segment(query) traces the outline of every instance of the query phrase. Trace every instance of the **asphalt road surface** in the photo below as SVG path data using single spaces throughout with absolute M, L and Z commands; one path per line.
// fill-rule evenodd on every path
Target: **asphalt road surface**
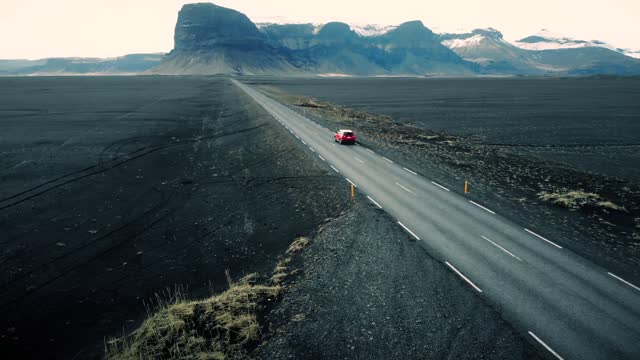
M 333 142 L 333 131 L 325 128 L 248 86 L 232 80 L 295 136 L 306 149 L 327 163 L 327 167 L 351 183 L 373 203 L 393 216 L 410 237 L 422 245 L 470 287 L 470 296 L 481 296 L 498 309 L 505 318 L 540 348 L 540 353 L 551 359 L 640 359 L 640 287 L 573 253 L 545 236 L 545 229 L 531 229 L 525 224 L 514 224 L 491 210 L 490 204 L 478 204 L 430 180 L 428 174 L 419 174 L 362 146 L 344 146 Z

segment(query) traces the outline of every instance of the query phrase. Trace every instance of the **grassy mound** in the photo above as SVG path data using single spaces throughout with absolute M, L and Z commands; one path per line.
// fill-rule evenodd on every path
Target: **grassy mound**
M 236 283 L 232 283 L 229 289 L 221 294 L 203 300 L 193 301 L 178 301 L 163 308 L 146 320 L 131 336 L 109 341 L 106 359 L 118 360 L 149 359 L 193 359 L 204 360 L 241 359 L 246 358 L 247 349 L 252 348 L 260 339 L 260 328 L 256 315 L 256 308 L 266 302 L 275 300 L 281 291 L 281 287 L 251 284 L 256 275 L 249 275 Z
M 614 203 L 601 198 L 598 194 L 583 191 L 573 190 L 565 190 L 552 191 L 554 192 L 546 191 L 538 193 L 538 197 L 542 200 L 556 205 L 572 209 L 593 208 L 598 208 L 603 210 L 622 211 L 626 212 L 625 208 Z
M 308 238 L 301 237 L 295 240 L 286 252 L 287 256 L 279 261 L 266 285 L 256 284 L 257 274 L 251 274 L 236 282 L 232 281 L 230 275 L 226 272 L 229 289 L 222 293 L 202 300 L 188 301 L 177 295 L 174 301 L 161 307 L 157 312 L 144 321 L 142 325 L 130 335 L 110 340 L 106 346 L 106 356 L 108 360 L 172 359 L 199 360 L 216 360 L 249 359 L 249 354 L 262 340 L 261 328 L 257 315 L 271 304 L 285 291 L 282 285 L 287 276 L 294 274 L 297 270 L 289 271 L 294 256 L 305 248 L 309 242 Z

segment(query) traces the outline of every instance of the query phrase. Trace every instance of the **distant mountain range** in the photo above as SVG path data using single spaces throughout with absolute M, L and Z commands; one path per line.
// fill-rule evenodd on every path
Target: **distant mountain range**
M 512 43 L 505 40 L 499 31 L 491 28 L 474 30 L 463 34 L 436 34 L 418 21 L 411 21 L 395 26 L 355 26 L 339 22 L 323 24 L 304 24 L 254 23 L 245 15 L 234 10 L 207 3 L 185 5 L 179 13 L 174 36 L 175 48 L 167 55 L 157 54 L 129 55 L 115 59 L 49 59 L 34 61 L 0 60 L 0 75 L 65 74 L 108 74 L 133 73 L 176 75 L 191 74 L 221 74 L 299 76 L 317 75 L 328 76 L 421 76 L 444 75 L 585 75 L 601 74 L 622 75 L 640 75 L 640 51 L 620 49 L 600 41 L 582 41 L 552 34 L 546 30 Z
M 166 54 L 131 54 L 121 57 L 104 59 L 98 58 L 52 58 L 37 60 L 0 60 L 0 75 L 72 75 L 77 74 L 116 75 L 137 74 L 145 72 L 159 65 Z

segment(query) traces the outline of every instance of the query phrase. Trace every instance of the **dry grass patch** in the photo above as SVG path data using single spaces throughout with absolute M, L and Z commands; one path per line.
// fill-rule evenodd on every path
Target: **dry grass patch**
M 309 239 L 306 237 L 299 237 L 290 245 L 286 252 L 286 254 L 291 256 L 296 254 L 303 250 L 309 243 Z
M 173 301 L 161 303 L 159 310 L 144 321 L 142 325 L 130 335 L 108 341 L 105 346 L 107 360 L 174 359 L 197 360 L 215 360 L 250 359 L 249 354 L 262 339 L 261 329 L 257 314 L 281 295 L 285 288 L 279 284 L 297 271 L 289 271 L 293 256 L 302 251 L 310 243 L 307 237 L 298 237 L 286 251 L 287 257 L 278 261 L 267 285 L 256 284 L 258 274 L 250 274 L 235 283 L 227 271 L 225 273 L 230 288 L 222 293 L 202 300 L 186 301 L 177 290 L 171 297 Z
M 606 210 L 621 211 L 626 212 L 625 208 L 607 200 L 601 198 L 599 194 L 576 190 L 568 190 L 564 189 L 551 192 L 552 191 L 545 191 L 538 193 L 539 199 L 560 206 L 572 209 L 579 209 L 587 207 L 598 208 Z
M 246 359 L 248 353 L 261 339 L 260 327 L 256 315 L 257 307 L 266 302 L 275 300 L 282 291 L 281 287 L 276 285 L 272 286 L 254 284 L 255 275 L 251 274 L 236 283 L 231 283 L 230 288 L 221 294 L 203 300 L 191 301 L 177 300 L 174 303 L 167 305 L 150 317 L 131 335 L 108 342 L 106 358 L 112 360 L 167 359 L 196 359 L 201 360 Z

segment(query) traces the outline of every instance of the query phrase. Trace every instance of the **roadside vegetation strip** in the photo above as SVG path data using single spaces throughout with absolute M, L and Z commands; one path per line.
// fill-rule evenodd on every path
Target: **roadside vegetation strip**
M 418 236 L 403 224 L 399 221 L 398 220 L 398 224 L 414 237 L 415 239 L 420 240 L 421 240 Z
M 382 209 L 382 206 L 378 203 L 372 198 L 369 196 L 366 197 L 379 208 Z
M 105 359 L 111 360 L 164 359 L 168 360 L 187 359 L 222 359 L 251 360 L 250 354 L 265 338 L 263 331 L 267 326 L 261 322 L 289 287 L 286 281 L 298 271 L 291 265 L 295 257 L 307 247 L 310 242 L 308 237 L 298 237 L 289 246 L 284 255 L 277 263 L 267 281 L 261 281 L 257 273 L 250 274 L 237 281 L 233 280 L 228 270 L 224 272 L 229 288 L 221 293 L 197 300 L 187 300 L 179 289 L 166 300 L 158 297 L 158 308 L 132 333 L 119 338 L 112 338 L 105 342 Z
M 454 272 L 469 284 L 476 290 L 481 293 L 482 293 L 482 290 L 470 280 L 463 274 L 457 269 L 447 261 L 446 260 L 446 265 L 451 268 Z
M 495 215 L 495 212 L 471 200 L 469 200 L 469 202 L 478 207 L 490 213 Z
M 339 173 L 339 170 L 337 169 L 332 165 L 329 166 L 337 173 Z
M 510 252 L 504 248 L 488 238 L 482 235 L 481 236 L 482 238 L 489 242 L 503 251 L 513 257 L 520 261 L 524 261 L 522 259 Z
M 543 341 L 534 334 L 533 332 L 529 331 L 527 332 L 539 343 L 553 355 L 558 359 L 561 360 L 565 360 L 549 346 Z
M 618 280 L 635 289 L 639 291 L 640 291 L 640 287 L 637 286 L 621 278 L 610 272 L 608 272 L 608 274 Z
M 403 167 L 403 169 L 415 175 L 419 175 L 417 173 L 405 167 Z
M 560 249 L 563 247 L 545 238 L 526 228 L 524 230 L 528 233 L 550 244 Z
M 449 192 L 451 190 L 433 181 L 430 182 L 435 185 L 444 190 Z
M 347 178 L 345 178 L 350 184 L 357 188 L 357 185 L 349 179 Z

